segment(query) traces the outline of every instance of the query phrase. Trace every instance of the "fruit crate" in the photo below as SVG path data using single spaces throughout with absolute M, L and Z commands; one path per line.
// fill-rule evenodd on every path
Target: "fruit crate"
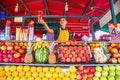
M 93 57 L 91 53 L 89 45 L 87 43 L 83 43 L 75 42 L 77 43 L 69 42 L 71 43 L 67 42 L 65 43 L 61 43 L 59 44 L 58 53 L 58 63 L 74 64 L 76 63 L 77 64 L 88 64 L 92 63 Z

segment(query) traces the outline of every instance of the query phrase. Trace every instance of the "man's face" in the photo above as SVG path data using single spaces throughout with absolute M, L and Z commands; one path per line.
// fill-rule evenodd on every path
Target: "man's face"
M 65 29 L 67 22 L 65 18 L 61 18 L 60 20 L 60 24 L 63 29 Z

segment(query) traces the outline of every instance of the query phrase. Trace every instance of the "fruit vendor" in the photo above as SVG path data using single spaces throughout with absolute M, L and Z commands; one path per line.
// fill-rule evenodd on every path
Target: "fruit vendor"
M 54 40 L 59 41 L 67 41 L 71 39 L 71 34 L 70 33 L 66 28 L 66 26 L 67 22 L 65 18 L 61 18 L 60 21 L 60 27 L 56 27 L 50 28 L 48 26 L 41 16 L 38 17 L 38 22 L 43 25 L 45 29 L 47 32 L 47 33 L 54 34 Z

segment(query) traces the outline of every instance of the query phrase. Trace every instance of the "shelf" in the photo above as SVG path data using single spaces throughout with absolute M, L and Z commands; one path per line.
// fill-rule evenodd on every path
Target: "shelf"
M 30 64 L 22 63 L 0 63 L 0 65 L 6 65 L 4 66 L 9 65 L 22 65 L 26 66 L 24 65 L 33 66 L 44 66 L 42 67 L 46 66 L 50 67 L 54 66 L 52 67 L 58 66 L 63 67 L 76 66 L 82 65 L 83 66 L 89 66 L 87 67 L 94 66 L 102 66 L 106 65 L 111 66 L 120 66 L 120 64 L 39 64 L 37 63 L 33 64 L 35 63 Z

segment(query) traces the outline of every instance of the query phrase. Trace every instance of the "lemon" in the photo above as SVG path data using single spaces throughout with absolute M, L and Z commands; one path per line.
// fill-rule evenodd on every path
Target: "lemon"
M 56 67 L 55 71 L 57 72 L 61 72 L 61 70 L 62 72 L 61 67 Z
M 62 80 L 69 80 L 68 77 L 63 77 Z
M 45 74 L 46 73 L 42 72 L 38 74 L 40 75 L 39 76 L 40 78 L 44 78 Z
M 43 72 L 48 72 L 49 68 L 48 70 L 48 67 L 43 67 Z
M 28 77 L 31 77 L 31 73 L 32 74 L 29 70 L 28 73 L 27 71 L 25 75 Z
M 54 67 L 50 67 L 50 72 L 55 72 L 55 68 Z
M 57 80 L 54 78 L 49 78 L 49 80 Z
M 19 73 L 20 78 L 21 77 L 25 75 L 25 73 L 26 72 L 22 71 L 20 72 Z
M 37 67 L 37 72 L 42 72 L 42 67 Z
M 26 72 L 30 70 L 30 66 L 24 66 L 23 70 Z
M 23 71 L 23 66 L 17 66 L 17 70 L 18 72 Z
M 61 80 L 61 78 L 56 78 L 56 80 Z
M 16 78 L 15 76 L 13 80 L 20 80 L 20 77 L 16 76 Z
M 6 80 L 6 76 L 2 76 L 1 75 L 0 80 Z
M 76 67 L 74 66 L 70 66 L 69 69 L 70 72 L 76 72 Z
M 52 77 L 52 73 L 50 72 L 48 72 L 44 75 L 48 78 L 51 78 Z
M 4 70 L 2 66 L 0 66 L 0 71 L 3 71 Z
M 34 78 L 32 77 L 28 77 L 28 79 L 26 80 L 34 80 Z
M 33 78 L 38 77 L 38 72 L 33 72 L 32 75 L 32 77 L 35 77 Z
M 5 71 L 10 71 L 10 66 L 5 66 Z
M 6 80 L 13 80 L 13 76 L 8 76 Z
M 58 73 L 54 72 L 52 76 L 54 77 L 52 78 L 57 78 L 58 77 Z
M 40 77 L 36 77 L 35 80 L 41 80 L 41 78 Z
M 59 78 L 63 78 L 64 77 L 64 73 L 62 72 L 59 73 Z
M 65 77 L 69 77 L 70 76 L 70 72 L 68 71 L 65 72 Z
M 37 68 L 36 70 L 36 67 L 32 66 L 34 67 L 31 67 L 30 71 L 32 72 L 36 72 Z
M 23 76 L 19 79 L 22 80 L 27 80 L 27 77 L 25 76 Z
M 10 71 L 6 71 L 8 72 L 5 72 L 6 76 L 11 76 L 11 72 Z
M 76 77 L 76 73 L 71 73 L 70 76 L 70 78 L 75 79 Z
M 42 78 L 42 80 L 48 80 L 48 78 Z
M 18 76 L 18 72 L 17 71 L 13 71 L 12 74 L 13 77 Z
M 4 76 L 5 75 L 5 71 L 0 71 L 0 76 Z
M 16 66 L 11 66 L 10 69 L 10 71 L 16 71 Z

